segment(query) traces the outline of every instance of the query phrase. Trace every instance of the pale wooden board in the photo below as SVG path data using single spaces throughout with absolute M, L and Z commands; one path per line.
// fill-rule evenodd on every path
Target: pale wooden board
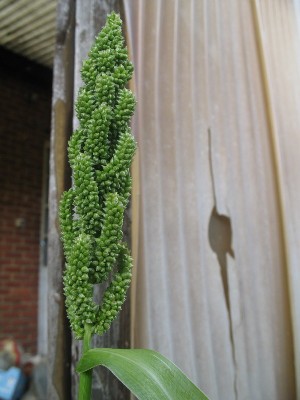
M 300 199 L 300 159 L 299 155 L 300 143 L 300 135 L 299 131 L 300 121 L 300 98 L 298 89 L 300 80 L 300 51 L 299 47 L 300 25 L 300 7 L 299 2 L 288 1 L 275 3 L 267 0 L 261 2 L 255 1 L 255 7 L 262 49 L 261 55 L 265 70 L 265 85 L 268 96 L 272 128 L 271 132 L 281 209 L 282 228 L 289 288 L 294 340 L 294 359 L 296 371 L 297 393 L 300 399 L 300 297 L 299 293 L 300 283 L 300 213 L 299 209 Z
M 287 279 L 287 262 L 282 228 L 281 205 L 268 107 L 254 15 L 251 1 L 166 1 L 124 0 L 131 49 L 136 67 L 135 82 L 138 105 L 133 127 L 139 143 L 139 212 L 134 218 L 139 224 L 138 239 L 138 261 L 136 272 L 135 322 L 133 332 L 135 346 L 154 348 L 172 359 L 214 400 L 296 399 L 291 317 Z M 224 247 L 229 236 L 228 222 L 231 222 L 233 258 L 228 252 L 224 261 L 227 265 L 230 307 L 230 316 L 227 309 L 218 256 L 210 245 L 225 228 Z M 287 184 L 294 202 L 294 214 L 299 192 L 294 191 L 300 169 L 288 177 Z M 214 205 L 218 214 L 213 220 L 213 240 L 209 236 L 210 219 Z M 293 255 L 297 241 L 298 216 L 293 223 Z M 290 131 L 285 124 L 280 137 L 283 142 Z M 288 147 L 283 147 L 287 161 L 291 162 Z M 283 71 L 279 69 L 276 78 L 278 83 Z

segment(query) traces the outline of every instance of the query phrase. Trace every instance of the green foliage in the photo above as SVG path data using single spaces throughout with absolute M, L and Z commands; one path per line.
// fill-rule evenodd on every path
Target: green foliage
M 164 400 L 208 400 L 205 394 L 200 390 L 170 361 L 160 354 L 151 350 L 135 349 L 92 349 L 83 355 L 77 366 L 77 371 L 81 373 L 85 372 L 99 365 L 105 366 L 116 375 L 119 380 L 140 400 L 151 400 L 155 399 Z
M 60 205 L 59 218 L 66 260 L 66 270 L 64 276 L 64 287 L 68 317 L 72 328 L 77 338 L 82 339 L 87 325 L 92 333 L 103 334 L 108 328 L 122 307 L 131 278 L 132 260 L 126 245 L 122 240 L 122 230 L 124 211 L 127 205 L 131 190 L 131 179 L 129 170 L 136 147 L 135 142 L 128 124 L 134 110 L 136 101 L 131 91 L 125 88 L 133 73 L 133 64 L 129 61 L 122 34 L 122 22 L 117 14 L 113 13 L 108 16 L 106 24 L 98 36 L 81 71 L 84 86 L 80 89 L 76 105 L 76 111 L 80 126 L 73 134 L 70 140 L 68 150 L 69 161 L 73 171 L 73 187 L 63 194 Z M 100 305 L 93 301 L 94 285 L 107 281 L 112 276 Z

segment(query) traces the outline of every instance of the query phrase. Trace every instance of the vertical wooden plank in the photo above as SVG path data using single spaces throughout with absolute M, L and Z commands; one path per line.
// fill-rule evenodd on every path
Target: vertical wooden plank
M 52 121 L 50 151 L 49 211 L 49 245 L 48 249 L 49 259 L 48 282 L 48 388 L 47 400 L 66 400 L 70 398 L 70 339 L 69 326 L 66 320 L 63 294 L 62 289 L 62 274 L 64 263 L 63 253 L 59 235 L 58 206 L 61 195 L 65 188 L 70 185 L 70 173 L 66 173 L 67 169 L 66 150 L 68 138 L 72 130 L 73 88 L 73 63 L 74 41 L 74 24 L 75 8 L 73 0 L 59 0 L 57 11 L 57 40 L 54 63 L 54 72 L 52 108 Z
M 101 29 L 105 23 L 107 14 L 114 10 L 120 12 L 119 0 L 78 0 L 76 3 L 76 20 L 75 43 L 75 76 L 74 85 L 75 101 L 79 89 L 82 84 L 80 73 L 81 66 L 83 61 L 86 57 L 95 37 Z M 126 348 L 130 347 L 130 306 L 129 297 L 127 300 L 119 317 L 112 325 L 110 330 L 103 337 L 94 336 L 93 341 L 93 347 L 113 347 Z M 108 371 L 103 368 L 94 369 L 93 382 L 93 398 L 126 400 L 130 397 L 129 391 Z M 81 355 L 81 349 L 82 343 L 73 339 L 72 350 L 72 370 L 73 372 L 76 364 Z M 125 238 L 129 243 L 130 225 L 129 210 L 125 216 L 124 231 Z M 72 389 L 73 397 L 76 398 L 78 383 L 78 376 L 74 373 L 72 373 L 73 380 L 72 385 Z M 74 114 L 74 130 L 78 125 L 78 121 Z M 99 292 L 96 295 L 100 301 L 103 293 Z
M 295 374 L 297 399 L 300 399 L 300 297 L 299 293 L 300 277 L 300 214 L 299 210 L 300 194 L 300 171 L 299 150 L 300 144 L 299 127 L 300 119 L 299 112 L 300 100 L 298 88 L 300 79 L 299 22 L 299 4 L 291 0 L 275 3 L 269 0 L 261 2 L 254 0 L 252 4 L 259 52 L 270 128 L 270 134 L 273 151 L 274 166 L 277 177 L 278 194 L 280 206 L 281 227 L 285 254 L 285 259 L 290 299 L 290 310 L 292 318 Z
M 213 399 L 231 400 L 266 399 L 295 399 L 295 390 L 291 322 L 286 281 L 286 269 L 279 211 L 279 201 L 265 94 L 250 1 L 166 1 L 124 0 L 128 27 L 136 70 L 136 88 L 138 96 L 138 107 L 135 117 L 135 126 L 138 137 L 140 159 L 139 232 L 133 231 L 138 237 L 139 264 L 136 277 L 134 342 L 136 346 L 154 348 L 171 358 Z M 280 138 L 285 141 L 289 130 L 284 130 Z M 278 97 L 284 109 L 283 90 Z M 275 83 L 281 83 L 282 69 Z

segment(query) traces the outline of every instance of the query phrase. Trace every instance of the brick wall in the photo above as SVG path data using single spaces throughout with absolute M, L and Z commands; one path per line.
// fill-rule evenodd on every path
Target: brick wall
M 0 245 L 0 339 L 10 337 L 15 339 L 23 346 L 26 351 L 35 352 L 37 341 L 37 314 L 40 224 L 42 183 L 43 147 L 50 134 L 51 86 L 51 72 L 25 60 L 1 50 L 0 58 L 6 61 L 0 67 Z

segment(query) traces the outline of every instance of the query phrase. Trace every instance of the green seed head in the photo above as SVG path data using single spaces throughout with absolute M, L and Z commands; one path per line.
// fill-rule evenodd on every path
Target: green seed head
M 130 166 L 136 149 L 136 144 L 128 124 L 134 111 L 136 102 L 133 93 L 124 87 L 133 75 L 133 64 L 129 61 L 122 34 L 122 23 L 118 14 L 112 13 L 107 18 L 106 24 L 96 39 L 82 68 L 81 72 L 84 85 L 79 91 L 76 106 L 76 111 L 80 126 L 73 134 L 69 142 L 68 151 L 69 160 L 73 173 L 73 187 L 62 195 L 59 213 L 61 232 L 66 260 L 66 268 L 63 280 L 67 311 L 71 326 L 77 338 L 83 338 L 86 323 L 92 326 L 92 333 L 102 334 L 108 329 L 124 303 L 131 276 L 132 260 L 126 245 L 123 241 L 122 229 L 124 212 L 128 202 L 131 190 Z M 93 299 L 94 285 L 107 281 L 112 276 L 100 304 L 96 304 Z

